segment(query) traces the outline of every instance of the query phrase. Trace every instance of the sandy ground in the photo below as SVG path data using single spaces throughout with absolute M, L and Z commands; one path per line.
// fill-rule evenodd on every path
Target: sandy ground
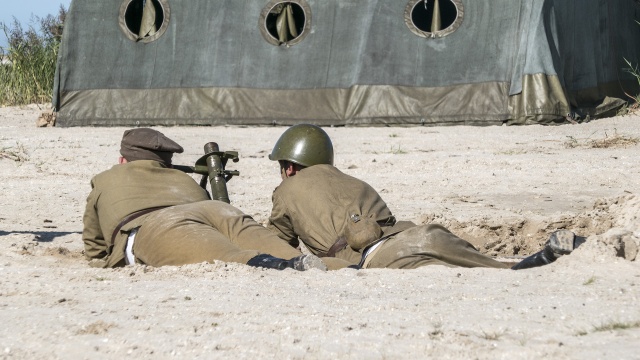
M 82 256 L 82 215 L 91 177 L 116 163 L 123 128 L 37 128 L 38 106 L 0 108 L 0 358 L 5 359 L 193 358 L 366 359 L 446 358 L 509 359 L 640 359 L 640 261 L 636 261 L 640 235 L 640 143 L 640 117 L 628 116 L 594 121 L 581 125 L 508 127 L 327 128 L 336 148 L 338 168 L 366 181 L 379 190 L 396 217 L 421 223 L 439 222 L 475 244 L 482 252 L 508 260 L 536 252 L 552 230 L 565 227 L 590 238 L 578 250 L 547 267 L 522 271 L 429 267 L 413 270 L 272 271 L 222 263 L 156 268 L 141 266 L 105 270 L 90 268 Z M 159 129 L 183 145 L 186 152 L 175 157 L 175 164 L 191 165 L 201 156 L 205 142 L 217 141 L 223 150 L 238 150 L 241 161 L 228 167 L 242 173 L 228 184 L 232 203 L 264 224 L 270 211 L 270 196 L 279 179 L 276 165 L 265 157 L 284 128 L 210 127 L 177 127 Z

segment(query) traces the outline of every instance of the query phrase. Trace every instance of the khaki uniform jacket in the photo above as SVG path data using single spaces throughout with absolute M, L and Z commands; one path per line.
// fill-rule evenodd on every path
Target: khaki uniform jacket
M 430 265 L 505 268 L 506 265 L 480 253 L 473 245 L 453 234 L 442 226 L 435 224 L 417 226 L 411 222 L 403 221 L 397 222 L 384 202 L 373 188 L 364 182 L 343 173 L 330 165 L 315 165 L 304 169 L 283 181 L 273 194 L 273 208 L 268 227 L 281 238 L 296 246 L 299 238 L 315 254 L 325 253 L 339 237 L 344 236 L 349 244 L 353 244 L 346 229 L 354 226 L 350 219 L 352 215 L 358 215 L 361 219 L 357 224 L 370 220 L 375 220 L 381 228 L 383 237 L 388 239 L 374 250 L 361 265 L 366 268 L 382 268 L 413 269 Z M 337 253 L 336 257 L 355 264 L 360 263 L 362 248 L 358 251 L 348 246 L 343 250 Z
M 267 227 L 294 247 L 298 246 L 298 238 L 315 255 L 327 252 L 339 237 L 343 236 L 351 216 L 368 217 L 380 224 L 385 234 L 395 223 L 395 219 L 386 204 L 375 190 L 365 182 L 343 173 L 332 165 L 315 165 L 298 171 L 295 176 L 286 179 L 275 189 L 272 197 L 273 209 Z M 362 253 L 347 246 L 344 250 L 337 252 L 336 257 L 355 264 L 360 262 Z
M 88 197 L 83 220 L 84 225 L 83 236 L 86 257 L 92 261 L 91 265 L 99 267 L 110 267 L 122 265 L 124 257 L 124 249 L 126 245 L 127 231 L 137 226 L 148 214 L 125 225 L 112 244 L 111 239 L 113 231 L 123 218 L 137 211 L 160 206 L 169 206 L 192 203 L 209 199 L 207 193 L 189 176 L 181 171 L 168 168 L 156 161 L 148 160 L 140 160 L 118 165 L 97 175 L 91 181 L 92 190 Z

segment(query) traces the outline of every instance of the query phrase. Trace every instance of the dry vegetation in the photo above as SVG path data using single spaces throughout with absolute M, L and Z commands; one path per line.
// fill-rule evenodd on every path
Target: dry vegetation
M 46 103 L 51 101 L 55 70 L 57 61 L 58 50 L 60 45 L 66 14 L 66 9 L 62 5 L 57 16 L 49 15 L 44 18 L 36 18 L 36 25 L 30 25 L 26 30 L 15 18 L 11 26 L 0 22 L 0 28 L 8 40 L 8 48 L 0 48 L 0 95 L 0 106 L 20 105 L 34 103 Z
M 22 163 L 29 160 L 28 155 L 25 147 L 22 143 L 17 142 L 15 147 L 9 147 L 0 149 L 0 159 L 7 159 L 12 160 L 18 163 Z
M 580 147 L 585 148 L 622 148 L 636 145 L 640 142 L 640 138 L 621 134 L 614 130 L 614 134 L 610 136 L 607 132 L 603 138 L 595 139 L 588 138 L 586 139 L 578 139 L 569 135 L 568 138 L 563 145 L 567 148 L 576 148 Z

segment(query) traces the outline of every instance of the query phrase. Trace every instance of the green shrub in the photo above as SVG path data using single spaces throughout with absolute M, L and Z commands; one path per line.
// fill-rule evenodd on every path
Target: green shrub
M 625 92 L 625 94 L 631 98 L 632 102 L 625 110 L 624 113 L 637 112 L 640 108 L 640 94 L 629 94 Z M 628 66 L 625 70 L 633 76 L 634 76 L 640 86 L 640 71 L 637 65 L 634 66 L 631 61 L 630 61 L 625 58 L 624 60 Z M 636 21 L 637 24 L 640 25 L 640 21 Z
M 626 71 L 633 75 L 637 80 L 639 85 L 640 85 L 640 71 L 637 66 L 632 65 L 632 64 L 629 60 L 625 59 L 626 64 L 627 63 L 628 67 Z M 633 107 L 637 109 L 640 104 L 640 94 L 636 94 L 635 96 L 631 95 L 629 95 L 635 103 L 634 102 Z
M 67 12 L 65 8 L 61 5 L 57 16 L 49 15 L 44 18 L 35 17 L 38 29 L 31 25 L 25 30 L 15 17 L 11 26 L 0 22 L 0 28 L 8 39 L 8 46 L 4 48 L 0 47 L 0 58 L 4 60 L 0 67 L 0 105 L 19 105 L 33 103 L 43 103 L 51 101 L 53 85 L 58 51 Z

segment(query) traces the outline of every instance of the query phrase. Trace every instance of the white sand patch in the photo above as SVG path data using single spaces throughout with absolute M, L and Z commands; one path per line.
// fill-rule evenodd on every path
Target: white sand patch
M 589 239 L 580 248 L 547 267 L 521 271 L 432 267 L 406 271 L 382 270 L 320 272 L 272 271 L 219 262 L 157 269 L 141 266 L 105 270 L 90 268 L 82 256 L 82 216 L 91 176 L 116 164 L 123 128 L 35 128 L 35 123 L 42 110 L 34 106 L 0 108 L 0 324 L 0 358 L 111 358 L 129 356 L 137 358 L 274 358 L 297 359 L 355 358 L 380 359 L 435 358 L 521 359 L 544 358 L 599 359 L 637 358 L 640 353 L 640 262 L 637 255 L 640 235 L 640 146 L 627 141 L 604 147 L 592 147 L 593 141 L 619 136 L 640 139 L 640 117 L 617 117 L 578 125 L 510 127 L 425 127 L 327 128 L 335 143 L 337 167 L 368 182 L 378 190 L 398 218 L 423 223 L 437 221 L 473 243 L 485 253 L 506 258 L 521 257 L 537 250 L 553 230 L 565 227 Z M 228 164 L 242 175 L 228 183 L 232 203 L 264 224 L 270 212 L 271 192 L 280 181 L 277 166 L 265 157 L 284 128 L 208 127 L 173 127 L 159 129 L 186 149 L 174 159 L 176 164 L 191 165 L 201 156 L 205 142 L 216 141 L 222 150 L 238 150 L 241 162 Z

